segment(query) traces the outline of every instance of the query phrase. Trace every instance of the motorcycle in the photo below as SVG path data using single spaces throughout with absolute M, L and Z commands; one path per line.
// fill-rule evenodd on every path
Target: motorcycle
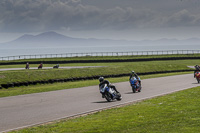
M 100 92 L 107 101 L 110 102 L 116 99 L 116 100 L 120 101 L 122 98 L 120 93 L 118 93 L 112 88 L 108 86 L 106 85 L 108 84 L 104 84 L 102 85 L 101 85 L 99 89 L 100 89 Z
M 38 67 L 38 69 L 42 69 L 43 65 L 43 63 L 40 63 Z
M 26 66 L 25 69 L 29 69 L 29 66 Z
M 38 69 L 42 69 L 42 66 L 38 66 Z
M 59 68 L 59 65 L 55 65 L 55 66 L 52 67 L 54 68 Z
M 140 92 L 141 92 L 141 87 L 142 89 L 140 82 L 139 83 L 140 79 L 139 76 L 137 80 L 135 77 L 132 77 L 130 80 L 130 84 L 132 88 L 133 93 Z
M 196 72 L 195 75 L 195 77 L 198 83 L 200 82 L 200 72 Z

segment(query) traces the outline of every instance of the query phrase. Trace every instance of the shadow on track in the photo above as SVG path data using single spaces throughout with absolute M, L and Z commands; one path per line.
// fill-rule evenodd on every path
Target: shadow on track
M 125 93 L 123 94 L 136 94 L 140 92 L 134 92 L 136 93 L 130 92 Z
M 198 83 L 191 83 L 194 84 L 200 84 Z
M 92 102 L 93 103 L 107 103 L 116 102 L 118 100 L 115 100 L 110 102 L 106 101 L 102 101 Z

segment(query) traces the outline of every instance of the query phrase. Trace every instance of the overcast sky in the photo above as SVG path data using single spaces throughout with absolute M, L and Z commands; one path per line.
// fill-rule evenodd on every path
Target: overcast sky
M 174 38 L 181 39 L 195 37 L 200 37 L 200 0 L 0 0 L 0 42 L 3 42 L 14 39 L 24 34 L 36 34 L 48 31 L 55 31 L 71 37 L 92 38 L 120 39 L 133 40 L 138 40 L 151 39 L 153 40 L 161 38 Z

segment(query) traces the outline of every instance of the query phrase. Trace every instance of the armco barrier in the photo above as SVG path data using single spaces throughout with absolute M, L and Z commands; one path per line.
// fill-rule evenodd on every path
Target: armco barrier
M 14 83 L 13 81 L 13 83 L 1 84 L 0 89 L 2 88 L 6 88 L 7 89 L 11 87 L 27 86 L 29 85 L 44 84 L 60 82 L 78 81 L 85 80 L 92 80 L 97 79 L 101 76 L 105 77 L 103 78 L 108 78 L 121 77 L 128 76 L 131 74 L 129 73 L 127 73 L 125 74 L 108 75 L 102 75 L 98 76 L 86 77 L 76 77 L 72 78 L 58 79 L 53 79 L 47 80 L 37 81 L 21 82 Z M 163 71 L 149 72 L 139 73 L 136 74 L 140 75 L 146 75 L 157 74 L 168 73 L 179 72 L 194 71 L 190 69 L 186 69 L 188 70 L 177 70 Z

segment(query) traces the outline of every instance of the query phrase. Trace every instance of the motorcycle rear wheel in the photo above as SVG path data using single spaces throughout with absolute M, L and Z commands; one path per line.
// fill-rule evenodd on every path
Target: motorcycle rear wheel
M 105 97 L 108 102 L 111 102 L 112 101 L 111 94 L 107 92 L 106 94 L 105 92 Z

